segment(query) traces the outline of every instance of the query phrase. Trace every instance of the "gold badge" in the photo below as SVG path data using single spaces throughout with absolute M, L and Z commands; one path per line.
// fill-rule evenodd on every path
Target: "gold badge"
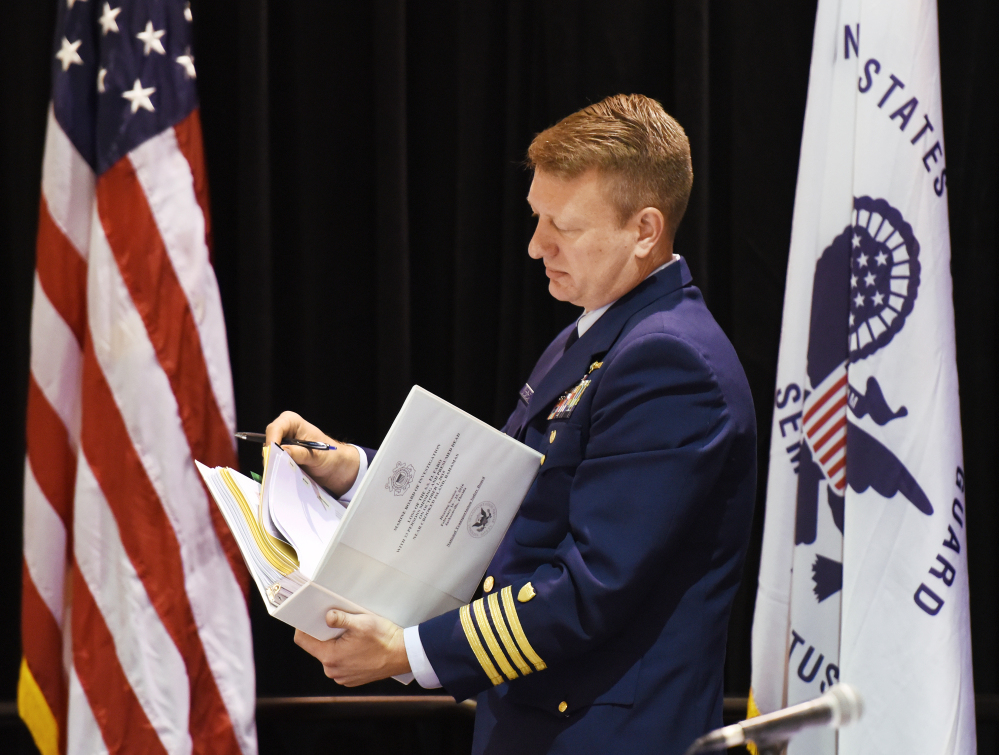
M 493 589 L 495 580 L 493 576 L 487 576 L 484 581 L 483 588 L 484 592 L 488 593 Z
M 602 361 L 598 361 L 593 363 L 592 363 L 589 369 L 587 374 L 589 374 L 593 372 L 593 371 L 602 367 Z
M 560 713 L 565 713 L 568 707 L 567 701 L 563 701 L 558 704 L 558 709 Z
M 529 581 L 519 590 L 517 598 L 519 602 L 524 603 L 528 602 L 536 596 L 536 592 L 532 585 Z

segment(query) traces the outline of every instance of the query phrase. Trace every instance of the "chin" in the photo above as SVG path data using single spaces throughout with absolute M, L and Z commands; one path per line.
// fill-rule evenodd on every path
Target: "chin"
M 555 280 L 551 280 L 549 284 L 549 292 L 553 298 L 559 301 L 574 303 L 572 293 L 563 286 L 559 285 Z

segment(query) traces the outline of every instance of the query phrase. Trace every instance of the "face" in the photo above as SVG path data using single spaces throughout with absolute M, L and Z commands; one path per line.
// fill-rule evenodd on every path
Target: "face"
M 652 248 L 661 235 L 661 231 L 651 238 L 646 227 L 643 231 L 643 211 L 622 226 L 615 208 L 605 196 L 605 177 L 595 169 L 568 180 L 536 170 L 527 200 L 539 222 L 528 248 L 530 256 L 544 261 L 550 292 L 556 299 L 594 310 L 618 298 L 632 289 L 645 277 Z

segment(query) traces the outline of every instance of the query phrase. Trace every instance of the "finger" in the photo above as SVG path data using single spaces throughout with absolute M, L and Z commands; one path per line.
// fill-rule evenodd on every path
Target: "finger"
M 301 446 L 293 445 L 282 445 L 281 447 L 292 459 L 297 464 L 301 467 L 310 467 L 320 462 L 317 453 Z
M 296 644 L 312 656 L 318 658 L 323 646 L 323 642 L 300 630 L 296 630 L 294 640 Z
M 266 427 L 265 436 L 267 444 L 274 443 L 279 443 L 285 437 L 296 437 L 297 432 L 302 424 L 306 424 L 302 418 L 294 412 L 285 411 Z
M 342 611 L 335 609 L 329 609 L 326 615 L 326 623 L 331 628 L 338 628 L 349 629 L 351 625 L 351 620 L 350 615 Z

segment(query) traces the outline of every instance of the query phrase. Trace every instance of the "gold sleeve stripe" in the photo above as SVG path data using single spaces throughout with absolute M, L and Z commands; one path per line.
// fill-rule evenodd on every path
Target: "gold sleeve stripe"
M 492 593 L 488 598 L 489 611 L 500 638 L 507 653 L 518 669 L 525 676 L 532 671 L 517 648 L 508 629 L 500 608 L 498 593 Z
M 469 605 L 461 606 L 459 613 L 462 625 L 467 639 L 477 659 L 488 677 L 494 686 L 501 684 L 503 680 L 492 663 L 480 641 L 472 621 L 470 613 Z
M 512 680 L 518 678 L 517 673 L 504 654 L 498 643 L 487 618 L 483 599 L 480 598 L 472 603 L 479 628 L 488 647 L 500 668 L 508 679 Z
M 537 671 L 544 670 L 547 666 L 534 650 L 528 641 L 518 617 L 512 594 L 512 586 L 507 586 L 501 592 L 506 617 L 512 633 L 524 655 L 534 666 Z

